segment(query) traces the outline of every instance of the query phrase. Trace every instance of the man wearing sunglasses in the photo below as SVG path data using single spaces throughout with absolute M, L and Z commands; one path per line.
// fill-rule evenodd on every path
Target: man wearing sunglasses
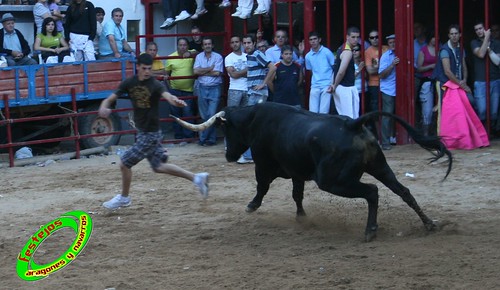
M 371 30 L 369 33 L 369 41 L 371 46 L 365 50 L 364 57 L 365 55 L 365 61 L 366 69 L 368 73 L 368 95 L 369 103 L 367 107 L 369 111 L 378 111 L 379 87 L 380 80 L 378 75 L 379 59 L 379 34 L 377 30 Z M 383 45 L 380 55 L 386 52 L 389 46 Z

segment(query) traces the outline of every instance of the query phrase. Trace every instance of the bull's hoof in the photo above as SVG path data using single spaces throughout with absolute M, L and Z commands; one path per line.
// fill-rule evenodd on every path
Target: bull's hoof
M 249 213 L 255 212 L 260 206 L 253 202 L 251 202 L 247 205 L 246 210 L 246 212 Z
M 370 242 L 375 238 L 377 234 L 377 230 L 378 226 L 373 226 L 375 227 L 368 228 L 366 229 L 365 234 L 365 242 Z
M 247 206 L 246 208 L 246 212 L 249 213 L 255 212 L 257 209 L 258 208 L 254 208 Z
M 439 230 L 439 228 L 440 226 L 436 220 L 432 220 L 434 221 L 431 221 L 425 224 L 425 229 L 426 227 L 427 231 L 435 231 Z
M 304 222 L 307 218 L 307 216 L 305 212 L 305 211 L 301 210 L 303 211 L 297 211 L 296 218 L 295 218 L 297 222 L 302 223 L 300 222 Z
M 377 233 L 376 231 L 372 231 L 374 232 L 369 232 L 365 233 L 365 242 L 370 242 L 376 237 Z

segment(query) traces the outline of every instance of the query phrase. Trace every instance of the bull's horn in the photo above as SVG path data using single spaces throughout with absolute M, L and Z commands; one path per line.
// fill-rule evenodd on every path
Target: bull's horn
M 201 124 L 192 124 L 180 119 L 181 118 L 175 117 L 177 116 L 170 115 L 175 121 L 183 127 L 189 130 L 199 132 L 199 131 L 203 131 L 212 126 L 217 118 L 221 118 L 225 116 L 225 112 L 224 111 L 220 111 L 214 115 L 209 119 L 205 122 Z

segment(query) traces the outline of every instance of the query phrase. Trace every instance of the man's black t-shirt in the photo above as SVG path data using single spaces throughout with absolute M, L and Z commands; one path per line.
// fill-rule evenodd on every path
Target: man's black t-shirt
M 162 94 L 165 90 L 164 86 L 154 78 L 150 78 L 146 80 L 140 81 L 136 75 L 127 79 L 122 82 L 115 94 L 120 97 L 127 94 L 131 100 L 134 110 L 134 120 L 136 128 L 144 132 L 155 132 L 159 131 L 159 102 Z
M 273 101 L 279 103 L 288 104 L 293 106 L 302 104 L 298 92 L 298 81 L 300 77 L 300 73 L 301 67 L 297 63 L 293 63 L 289 65 L 286 65 L 281 62 L 279 62 L 275 65 L 277 69 L 276 72 L 276 78 L 274 81 L 274 90 Z

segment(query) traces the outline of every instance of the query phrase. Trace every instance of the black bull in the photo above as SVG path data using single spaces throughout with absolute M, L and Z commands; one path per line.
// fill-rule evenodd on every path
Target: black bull
M 377 234 L 378 188 L 373 184 L 361 183 L 360 179 L 365 172 L 373 176 L 405 201 L 418 215 L 428 231 L 433 230 L 438 226 L 423 212 L 408 189 L 397 180 L 374 136 L 363 126 L 367 121 L 383 115 L 394 119 L 405 128 L 416 143 L 433 154 L 432 162 L 446 155 L 449 161 L 445 179 L 451 170 L 452 155 L 437 136 L 423 136 L 406 122 L 395 115 L 381 112 L 372 112 L 354 120 L 348 117 L 317 114 L 290 106 L 273 103 L 264 103 L 249 107 L 227 107 L 203 124 L 193 125 L 176 118 L 177 122 L 189 129 L 200 132 L 212 125 L 217 117 L 222 120 L 227 145 L 226 158 L 230 163 L 236 161 L 245 150 L 250 146 L 255 164 L 255 171 L 257 183 L 257 193 L 247 207 L 248 213 L 258 209 L 273 180 L 278 177 L 291 178 L 293 183 L 293 198 L 296 204 L 298 216 L 304 216 L 305 212 L 302 205 L 304 186 L 305 181 L 314 180 L 320 189 L 342 197 L 366 199 L 368 204 L 368 216 L 365 237 L 366 241 L 371 241 Z

